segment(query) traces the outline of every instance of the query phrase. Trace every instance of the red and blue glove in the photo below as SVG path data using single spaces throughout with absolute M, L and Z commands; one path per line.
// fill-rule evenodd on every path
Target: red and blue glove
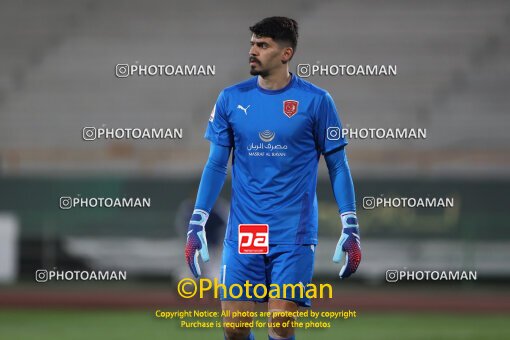
M 206 211 L 199 209 L 194 209 L 189 225 L 187 235 L 187 240 L 185 250 L 185 255 L 186 261 L 196 279 L 201 276 L 201 272 L 198 260 L 199 253 L 204 262 L 209 262 L 209 256 L 205 228 L 206 223 L 209 215 Z
M 359 230 L 358 221 L 355 212 L 347 212 L 341 214 L 341 218 L 343 227 L 342 234 L 337 244 L 333 258 L 333 262 L 338 263 L 344 262 L 343 261 L 344 254 L 346 258 L 345 262 L 340 271 L 339 275 L 341 279 L 347 278 L 356 271 L 360 263 L 362 255 L 361 252 Z

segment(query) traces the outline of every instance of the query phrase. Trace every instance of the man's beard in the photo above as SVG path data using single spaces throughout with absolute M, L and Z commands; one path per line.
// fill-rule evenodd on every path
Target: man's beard
M 257 70 L 253 67 L 251 67 L 250 72 L 250 74 L 254 76 L 258 76 L 265 77 L 269 75 L 269 71 L 263 69 Z M 250 62 L 253 61 L 257 63 L 260 67 L 262 66 L 259 60 L 254 57 L 250 57 Z
M 263 77 L 263 78 L 268 76 L 270 71 L 262 69 L 261 70 L 257 70 L 253 68 L 250 69 L 250 74 L 254 76 L 259 76 Z

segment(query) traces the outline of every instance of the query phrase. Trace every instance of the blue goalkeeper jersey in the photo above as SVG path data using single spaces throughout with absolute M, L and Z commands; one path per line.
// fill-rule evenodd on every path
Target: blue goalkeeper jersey
M 321 153 L 326 154 L 341 148 L 347 144 L 341 133 L 342 126 L 333 100 L 328 92 L 292 74 L 291 82 L 280 90 L 269 90 L 259 87 L 256 76 L 240 83 L 224 89 L 220 94 L 210 116 L 205 138 L 216 144 L 233 148 L 232 165 L 232 192 L 230 213 L 225 238 L 234 241 L 238 241 L 238 225 L 243 224 L 267 224 L 269 228 L 269 244 L 317 244 L 318 222 L 318 207 L 316 193 L 318 166 Z

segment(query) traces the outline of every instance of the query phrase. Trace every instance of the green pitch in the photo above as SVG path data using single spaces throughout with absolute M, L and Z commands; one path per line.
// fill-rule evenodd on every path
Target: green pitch
M 69 339 L 79 340 L 106 339 L 110 340 L 145 339 L 153 340 L 162 339 L 223 339 L 221 330 L 180 329 L 178 320 L 167 320 L 154 318 L 153 311 L 100 311 L 96 310 L 78 311 L 74 310 L 2 309 L 0 313 L 0 339 L 36 339 L 40 340 Z M 297 339 L 303 339 L 428 339 L 510 339 L 510 328 L 508 322 L 510 314 L 448 314 L 426 313 L 358 313 L 358 318 L 332 321 L 330 329 L 297 330 Z M 267 331 L 263 329 L 255 329 L 256 339 L 267 339 Z

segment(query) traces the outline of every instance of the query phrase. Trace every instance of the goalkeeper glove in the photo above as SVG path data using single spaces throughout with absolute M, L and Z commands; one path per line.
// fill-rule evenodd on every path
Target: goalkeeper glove
M 205 263 L 209 261 L 209 256 L 206 237 L 205 226 L 209 215 L 206 211 L 198 209 L 194 209 L 189 225 L 187 235 L 187 240 L 185 250 L 185 257 L 191 271 L 196 278 L 200 277 L 201 273 L 198 261 L 199 253 Z
M 359 231 L 358 221 L 355 212 L 348 212 L 341 214 L 341 218 L 343 227 L 342 234 L 337 244 L 333 258 L 333 262 L 338 263 L 342 262 L 345 253 L 346 258 L 345 263 L 342 267 L 339 274 L 341 279 L 347 278 L 357 270 L 361 260 L 361 253 Z

